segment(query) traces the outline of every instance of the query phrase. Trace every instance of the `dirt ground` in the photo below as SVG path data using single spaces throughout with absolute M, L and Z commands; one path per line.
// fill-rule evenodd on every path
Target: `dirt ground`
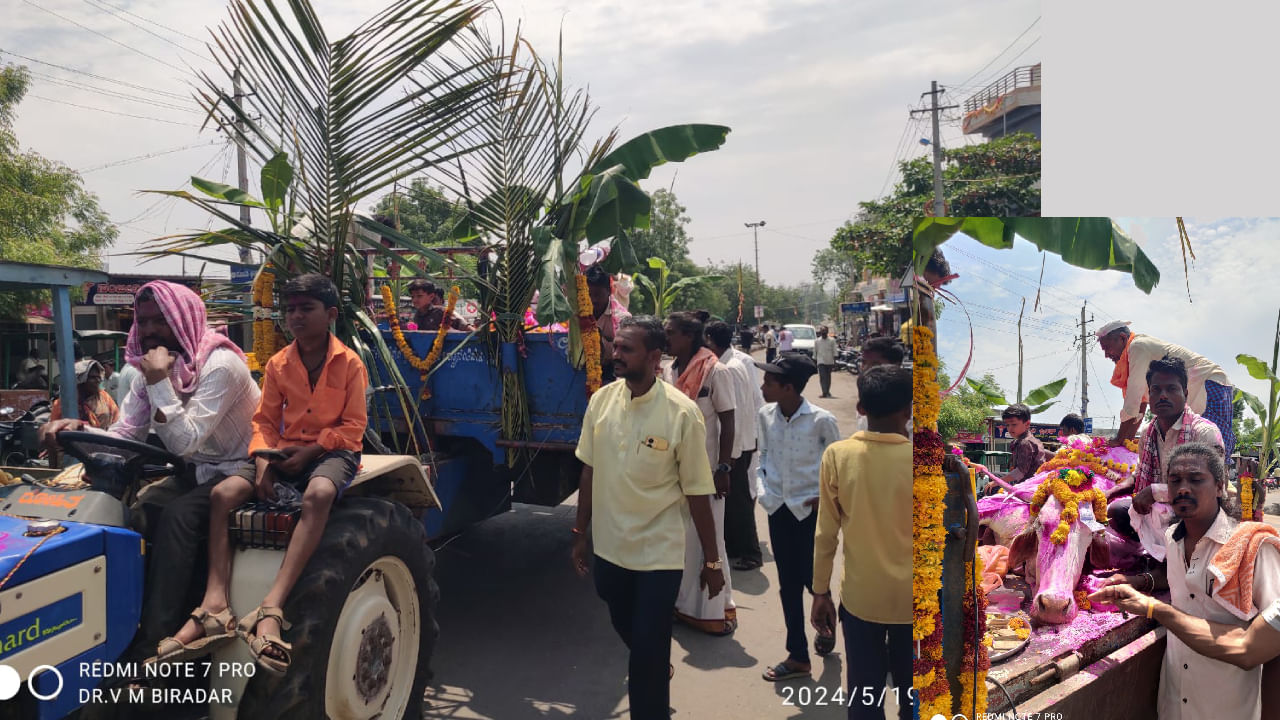
M 576 496 L 556 508 L 519 505 L 509 513 L 489 520 L 443 546 L 437 553 L 441 599 L 438 614 L 441 632 L 433 663 L 435 677 L 427 696 L 426 718 L 517 720 L 525 718 L 574 718 L 585 720 L 628 717 L 625 649 L 612 630 L 604 603 L 596 595 L 590 578 L 578 579 L 569 565 L 571 530 L 576 510 Z M 757 505 L 757 524 L 764 549 L 765 565 L 758 570 L 732 573 L 740 627 L 731 637 L 715 638 L 676 625 L 673 646 L 672 717 L 689 719 L 750 718 L 843 718 L 846 708 L 830 704 L 831 694 L 844 685 L 846 658 L 841 640 L 835 653 L 815 660 L 812 679 L 773 684 L 760 678 L 764 669 L 785 658 L 785 631 L 777 593 L 776 568 L 769 550 L 766 517 Z M 856 380 L 844 372 L 833 377 L 833 399 L 815 400 L 820 393 L 816 375 L 805 396 L 836 414 L 843 435 L 853 433 L 856 411 Z M 897 716 L 890 698 L 885 717 Z

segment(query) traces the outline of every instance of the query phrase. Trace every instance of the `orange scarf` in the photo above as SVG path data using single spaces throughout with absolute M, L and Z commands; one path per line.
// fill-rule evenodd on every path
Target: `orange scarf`
M 1215 579 L 1212 597 L 1232 614 L 1242 620 L 1251 620 L 1260 609 L 1254 607 L 1252 592 L 1255 559 L 1263 543 L 1267 542 L 1280 549 L 1280 533 L 1267 524 L 1256 522 L 1242 522 L 1237 526 L 1229 540 L 1215 554 L 1207 569 Z
M 718 361 L 716 355 L 704 347 L 693 355 L 688 364 L 677 378 L 675 384 L 678 389 L 691 399 L 696 401 L 706 379 Z
M 1111 384 L 1119 388 L 1123 391 L 1127 388 L 1127 384 L 1129 379 L 1129 366 L 1128 357 L 1129 347 L 1136 336 L 1135 332 L 1130 334 L 1125 347 L 1116 363 L 1111 380 Z

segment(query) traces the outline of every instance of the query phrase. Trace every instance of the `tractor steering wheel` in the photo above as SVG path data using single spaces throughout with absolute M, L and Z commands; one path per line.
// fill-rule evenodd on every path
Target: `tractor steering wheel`
M 119 498 L 135 480 L 167 477 L 181 474 L 186 464 L 182 458 L 164 449 L 145 443 L 108 434 L 83 431 L 64 430 L 56 434 L 56 440 L 66 453 L 83 463 L 86 477 L 93 488 L 102 490 Z M 118 455 L 101 452 L 91 452 L 86 445 L 96 445 L 135 453 L 134 457 L 127 460 Z M 148 463 L 148 459 L 158 461 L 160 464 Z

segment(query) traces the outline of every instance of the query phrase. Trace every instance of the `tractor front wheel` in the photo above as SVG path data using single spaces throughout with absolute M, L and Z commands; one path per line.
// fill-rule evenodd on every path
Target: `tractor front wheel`
M 433 579 L 434 554 L 427 544 L 424 527 L 404 505 L 380 498 L 346 497 L 333 508 L 320 544 L 287 601 L 283 612 L 293 627 L 283 637 L 294 646 L 289 673 L 278 679 L 260 671 L 247 687 L 237 715 L 243 719 L 312 720 L 325 717 L 350 719 L 381 718 L 420 718 L 424 690 L 430 678 L 429 664 L 439 630 L 434 616 L 438 590 Z

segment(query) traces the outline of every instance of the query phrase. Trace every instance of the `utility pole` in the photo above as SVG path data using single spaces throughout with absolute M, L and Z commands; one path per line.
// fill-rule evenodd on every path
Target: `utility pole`
M 758 228 L 766 225 L 764 220 L 754 223 L 748 222 L 743 224 L 753 229 L 753 238 L 755 249 L 756 294 L 756 304 L 762 304 L 762 297 L 760 291 L 760 276 L 758 246 Z
M 934 184 L 934 217 L 942 217 L 946 215 L 942 177 L 942 153 L 940 131 L 940 111 L 959 107 L 958 105 L 938 106 L 938 97 L 945 89 L 940 90 L 936 81 L 931 82 L 931 91 L 924 93 L 920 96 L 931 95 L 931 109 L 911 111 L 912 115 L 928 112 L 932 114 L 932 133 Z
M 238 186 L 243 192 L 248 192 L 247 162 L 244 139 L 245 127 L 242 119 L 243 111 L 241 101 L 244 96 L 240 86 L 241 75 L 238 63 L 233 74 L 233 94 L 237 116 L 236 130 Z M 239 256 L 241 264 L 249 264 L 253 261 L 249 248 L 241 247 L 239 251 Z M 240 219 L 243 224 L 247 225 L 251 223 L 250 208 L 242 205 L 240 209 Z
M 1088 402 L 1087 389 L 1087 339 L 1088 335 L 1086 327 L 1087 322 L 1092 321 L 1092 316 L 1087 321 L 1085 316 L 1087 303 L 1087 299 L 1084 305 L 1082 305 L 1080 327 L 1081 325 L 1081 334 L 1080 338 L 1081 348 L 1081 386 L 1082 390 L 1081 399 L 1081 411 L 1082 417 L 1089 417 L 1087 407 Z

